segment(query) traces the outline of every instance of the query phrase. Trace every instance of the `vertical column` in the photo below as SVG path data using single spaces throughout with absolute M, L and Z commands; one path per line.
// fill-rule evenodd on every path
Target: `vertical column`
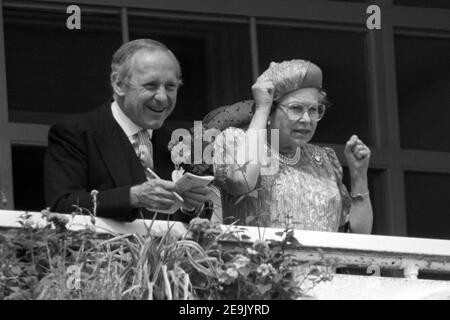
M 252 73 L 253 79 L 255 82 L 259 75 L 259 61 L 258 48 L 257 31 L 256 17 L 251 17 L 249 18 L 250 44 L 251 53 Z
M 381 30 L 374 29 L 372 30 L 367 30 L 365 39 L 366 45 L 368 71 L 369 115 L 370 134 L 374 148 L 382 148 L 388 145 L 388 141 L 386 123 L 383 119 L 385 115 L 383 110 L 386 103 L 384 73 L 383 46 Z M 392 219 L 391 217 L 395 214 L 388 194 L 387 194 L 389 177 L 387 171 L 383 176 L 380 182 L 382 186 L 378 191 L 370 190 L 379 194 L 383 194 L 383 197 L 376 197 L 373 204 L 379 211 L 374 211 L 375 219 L 378 222 L 376 226 L 378 232 L 387 233 L 391 233 Z M 382 7 L 381 1 L 376 1 L 372 3 Z M 382 16 L 382 26 L 384 21 Z
M 128 15 L 127 8 L 121 8 L 121 12 L 120 10 L 121 16 L 121 22 L 122 38 L 122 42 L 125 43 L 129 41 L 129 34 Z
M 385 123 L 383 120 L 383 107 L 386 103 L 386 100 L 384 96 L 384 78 L 382 38 L 380 30 L 368 30 L 366 36 L 367 60 L 368 67 L 369 87 L 370 127 L 371 137 L 374 143 L 374 146 L 379 148 L 387 145 L 388 141 L 386 133 Z
M 9 125 L 8 124 L 9 121 L 7 95 L 6 75 L 5 54 L 5 46 L 3 22 L 3 1 L 0 0 L 0 188 L 7 200 L 7 205 L 4 207 L 1 200 L 3 195 L 0 195 L 0 209 L 14 209 L 13 188 L 12 164 L 11 153 L 10 138 L 8 130 Z
M 394 22 L 392 18 L 392 0 L 386 0 L 381 2 L 385 5 L 381 9 L 381 43 L 383 50 L 383 62 L 382 66 L 384 71 L 382 80 L 384 84 L 383 88 L 385 101 L 385 105 L 379 108 L 383 115 L 380 120 L 385 123 L 386 137 L 386 146 L 389 151 L 390 165 L 388 171 L 387 194 L 389 213 L 388 219 L 389 223 L 389 227 L 388 232 L 393 235 L 402 236 L 407 236 L 406 204 L 405 195 L 404 175 L 400 159 L 400 128 L 397 95 L 396 65 L 395 56 L 394 31 Z

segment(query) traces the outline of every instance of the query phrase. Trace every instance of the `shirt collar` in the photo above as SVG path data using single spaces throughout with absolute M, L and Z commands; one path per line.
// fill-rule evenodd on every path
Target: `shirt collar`
M 111 108 L 113 116 L 116 121 L 128 137 L 134 136 L 136 134 L 140 131 L 142 130 L 142 128 L 134 123 L 122 110 L 118 104 L 117 101 L 114 100 L 111 105 Z M 151 139 L 153 130 L 151 129 L 146 130 L 149 132 Z

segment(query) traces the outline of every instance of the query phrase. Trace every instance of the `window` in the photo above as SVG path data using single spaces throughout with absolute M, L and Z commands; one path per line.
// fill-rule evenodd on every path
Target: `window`
M 200 120 L 211 110 L 220 106 L 232 104 L 238 101 L 251 98 L 251 89 L 252 81 L 248 24 L 191 21 L 178 19 L 163 19 L 135 16 L 131 15 L 129 20 L 130 32 L 130 39 L 143 38 L 151 38 L 162 42 L 167 45 L 179 59 L 182 68 L 184 85 L 180 90 L 175 111 L 167 121 L 185 122 L 191 128 L 194 120 Z
M 369 120 L 367 82 L 364 35 L 357 33 L 330 31 L 292 27 L 259 25 L 258 29 L 259 57 L 261 72 L 267 68 L 271 61 L 279 61 L 295 59 L 303 59 L 312 61 L 322 69 L 323 75 L 323 86 L 327 93 L 332 105 L 327 111 L 324 118 L 319 123 L 313 142 L 345 144 L 352 134 L 356 134 L 367 144 L 372 144 L 372 139 L 369 130 Z
M 448 119 L 450 119 L 450 110 L 448 102 L 450 101 L 450 33 L 448 39 L 426 38 L 397 34 L 395 38 L 395 50 L 397 77 L 398 97 L 401 143 L 402 148 L 417 149 L 450 152 L 450 136 L 448 126 Z
M 50 124 L 56 122 L 63 114 L 85 112 L 90 110 L 108 101 L 112 95 L 109 83 L 110 65 L 112 54 L 121 44 L 120 16 L 96 13 L 91 13 L 89 9 L 81 7 L 82 16 L 81 25 L 81 30 L 68 30 L 66 26 L 67 15 L 64 6 L 61 10 L 49 11 L 44 11 L 4 8 L 4 25 L 7 77 L 9 120 L 13 122 L 20 122 Z
M 408 236 L 430 238 L 450 239 L 450 199 L 449 195 L 450 187 L 450 174 L 427 173 L 417 172 L 405 172 L 406 201 L 407 209 L 407 220 Z
M 21 210 L 40 211 L 45 209 L 43 178 L 43 162 L 46 148 L 43 147 L 16 145 L 12 145 L 13 174 L 14 186 L 14 194 L 15 210 Z

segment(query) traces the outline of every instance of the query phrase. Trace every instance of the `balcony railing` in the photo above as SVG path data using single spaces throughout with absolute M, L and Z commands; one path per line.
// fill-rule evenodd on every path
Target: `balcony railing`
M 450 281 L 417 279 L 421 272 L 433 273 L 446 276 L 450 275 L 450 241 L 446 240 L 338 233 L 295 230 L 295 236 L 302 245 L 301 249 L 293 252 L 298 259 L 306 262 L 343 267 L 357 267 L 367 271 L 367 275 L 334 274 L 331 281 L 323 282 L 313 288 L 310 293 L 314 298 L 322 299 L 450 299 Z M 70 230 L 79 230 L 90 227 L 101 233 L 126 234 L 132 233 L 147 234 L 151 220 L 137 220 L 130 223 L 126 223 L 104 218 L 97 218 L 94 227 L 89 216 L 68 216 L 71 221 L 67 226 Z M 245 241 L 254 241 L 262 238 L 266 240 L 271 239 L 280 240 L 279 232 L 283 229 L 234 226 L 222 225 L 223 230 L 236 231 L 238 235 L 246 235 Z M 150 232 L 154 235 L 162 235 L 170 226 L 172 231 L 183 235 L 187 230 L 183 223 L 162 221 L 155 221 Z M 0 229 L 20 228 L 19 219 L 24 212 L 0 210 Z M 47 223 L 39 212 L 29 213 L 33 222 L 44 227 Z M 388 277 L 380 276 L 387 270 L 398 270 L 404 277 Z

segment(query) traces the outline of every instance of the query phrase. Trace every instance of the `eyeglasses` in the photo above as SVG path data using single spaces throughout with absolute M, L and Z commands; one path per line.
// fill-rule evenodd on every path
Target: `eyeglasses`
M 279 106 L 281 110 L 285 113 L 290 120 L 297 121 L 303 117 L 305 112 L 308 112 L 309 118 L 314 121 L 320 121 L 324 115 L 326 108 L 324 104 L 310 104 L 304 103 L 294 102 L 287 105 L 280 104 Z

